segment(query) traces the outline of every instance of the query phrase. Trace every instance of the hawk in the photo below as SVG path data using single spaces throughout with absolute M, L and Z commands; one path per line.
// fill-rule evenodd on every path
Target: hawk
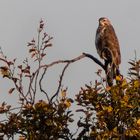
M 110 87 L 113 83 L 113 79 L 117 76 L 115 75 L 119 75 L 119 66 L 121 62 L 121 56 L 120 51 L 119 42 L 114 29 L 109 19 L 105 17 L 101 17 L 99 20 L 99 24 L 96 32 L 95 43 L 97 51 L 97 52 L 102 59 L 104 59 L 105 65 L 105 70 L 107 77 L 107 82 Z

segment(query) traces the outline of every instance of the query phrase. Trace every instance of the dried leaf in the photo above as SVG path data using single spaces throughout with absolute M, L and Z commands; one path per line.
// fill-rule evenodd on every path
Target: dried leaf
M 85 110 L 83 109 L 77 109 L 76 112 L 85 112 Z
M 31 42 L 35 43 L 34 37 L 31 41 Z
M 15 64 L 11 61 L 10 61 L 6 63 L 8 64 L 8 66 Z
M 88 89 L 92 89 L 90 88 L 92 87 L 86 84 L 85 85 Z
M 9 90 L 9 94 L 13 94 L 12 93 L 15 89 L 16 88 L 12 88 Z
M 12 76 L 12 81 L 13 79 L 14 83 L 18 82 L 16 81 L 20 79 L 16 78 L 13 78 Z
M 44 24 L 45 23 L 41 22 L 40 21 L 39 30 L 38 29 L 39 33 L 43 30 L 44 26 Z
M 67 100 L 72 103 L 74 102 L 73 99 L 69 98 Z
M 29 53 L 35 52 L 37 50 L 35 48 L 31 48 L 30 50 L 29 48 Z
M 30 79 L 31 75 L 25 75 L 25 77 L 29 77 Z
M 127 62 L 133 66 L 135 66 L 135 62 Z
M 21 69 L 22 69 L 22 65 L 19 65 L 18 68 Z
M 13 59 L 13 62 L 17 61 L 16 60 L 16 59 L 17 58 Z
M 36 44 L 33 42 L 28 42 L 27 46 L 34 46 Z
M 34 57 L 36 53 L 32 53 L 31 58 L 33 58 Z
M 27 139 L 23 136 L 19 136 L 19 140 L 25 140 Z
M 26 68 L 26 69 L 21 70 L 23 71 L 21 72 L 26 73 L 30 74 L 30 70 Z
M 138 76 L 138 74 L 134 72 L 130 72 L 127 74 L 132 75 Z
M 52 43 L 47 44 L 44 46 L 48 47 L 51 47 L 52 45 Z
M 4 102 L 3 101 L 1 106 L 3 106 L 3 107 L 7 104 Z
M 8 111 L 11 107 L 11 105 L 7 105 L 6 108 Z
M 107 91 L 110 91 L 111 89 L 110 85 L 109 87 L 108 85 L 106 88 Z
M 42 53 L 41 55 L 42 59 L 46 54 L 44 53 Z
M 10 72 L 8 67 L 6 66 L 2 66 L 1 68 L 0 66 L 0 71 L 3 77 L 9 77 L 10 76 Z
M 64 99 L 66 96 L 66 90 L 62 90 L 61 93 L 61 95 Z

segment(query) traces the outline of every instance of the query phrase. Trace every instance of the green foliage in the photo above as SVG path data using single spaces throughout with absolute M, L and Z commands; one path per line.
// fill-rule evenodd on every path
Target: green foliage
M 38 35 L 37 40 L 33 39 L 27 44 L 29 51 L 30 57 L 31 55 L 30 62 L 32 59 L 35 65 L 36 65 L 36 69 L 32 68 L 32 66 L 27 58 L 21 65 L 16 65 L 16 59 L 10 61 L 5 57 L 1 49 L 1 54 L 0 61 L 4 64 L 0 68 L 2 76 L 13 82 L 14 86 L 9 91 L 10 96 L 12 96 L 13 92 L 18 92 L 19 100 L 18 107 L 13 107 L 4 102 L 0 106 L 0 114 L 4 119 L 0 119 L 0 139 L 4 139 L 5 136 L 8 139 L 14 139 L 17 134 L 19 135 L 19 140 L 55 140 L 59 139 L 70 140 L 110 140 L 108 139 L 117 140 L 136 140 L 140 139 L 140 61 L 134 60 L 130 61 L 131 68 L 129 70 L 129 77 L 117 76 L 115 80 L 115 84 L 111 87 L 106 87 L 106 79 L 102 78 L 102 71 L 98 70 L 97 74 L 100 78 L 100 81 L 95 80 L 95 84 L 91 83 L 82 87 L 79 92 L 75 97 L 74 101 L 68 97 L 67 89 L 62 88 L 62 82 L 64 75 L 65 71 L 71 63 L 73 63 L 85 57 L 86 56 L 82 55 L 74 59 L 70 60 L 61 60 L 55 61 L 49 64 L 44 64 L 42 60 L 46 57 L 47 48 L 52 46 L 51 42 L 52 38 L 48 34 L 44 32 L 44 24 L 42 19 L 39 24 Z M 48 69 L 53 66 L 60 63 L 66 64 L 60 76 L 58 87 L 56 91 L 53 95 L 47 93 L 43 86 L 42 81 Z M 72 131 L 69 126 L 73 124 L 76 121 L 77 121 L 77 128 L 76 133 Z M 47 97 L 42 100 L 37 100 L 36 95 L 42 93 Z M 77 104 L 78 108 L 75 113 L 71 108 L 71 105 L 73 102 Z M 79 115 L 79 119 L 74 121 L 74 114 Z M 26 87 L 24 84 L 24 79 L 26 82 Z

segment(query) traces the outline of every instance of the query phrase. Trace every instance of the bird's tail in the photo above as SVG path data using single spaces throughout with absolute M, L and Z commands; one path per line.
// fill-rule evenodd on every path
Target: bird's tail
M 114 76 L 113 71 L 112 69 L 108 69 L 107 73 L 106 74 L 107 85 L 111 87 L 112 85 L 113 87 L 113 74 Z
M 113 79 L 117 78 L 116 77 L 116 76 L 120 76 L 121 75 L 119 69 L 119 67 L 114 64 L 112 66 L 113 75 Z
M 111 86 L 109 87 L 113 86 L 113 80 L 117 78 L 115 77 L 121 75 L 118 67 L 113 64 L 111 65 L 113 66 L 108 67 L 107 70 L 106 77 L 108 86 Z

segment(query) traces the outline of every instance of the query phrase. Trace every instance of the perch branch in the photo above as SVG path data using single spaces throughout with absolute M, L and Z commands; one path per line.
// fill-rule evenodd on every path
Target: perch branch
M 43 65 L 39 68 L 45 68 L 46 69 L 53 66 L 54 65 L 62 63 L 67 63 L 64 68 L 61 75 L 60 76 L 59 84 L 57 90 L 55 94 L 51 97 L 50 102 L 52 102 L 52 101 L 58 94 L 60 90 L 64 74 L 66 70 L 70 64 L 82 59 L 86 57 L 90 58 L 91 59 L 97 64 L 103 68 L 105 71 L 105 67 L 103 63 L 93 56 L 89 54 L 85 53 L 83 53 L 83 54 L 73 59 L 69 60 L 61 60 L 55 61 L 51 63 L 46 65 Z
M 105 65 L 95 57 L 90 54 L 84 53 L 82 54 L 89 58 L 93 60 L 94 62 L 100 66 L 106 71 Z

